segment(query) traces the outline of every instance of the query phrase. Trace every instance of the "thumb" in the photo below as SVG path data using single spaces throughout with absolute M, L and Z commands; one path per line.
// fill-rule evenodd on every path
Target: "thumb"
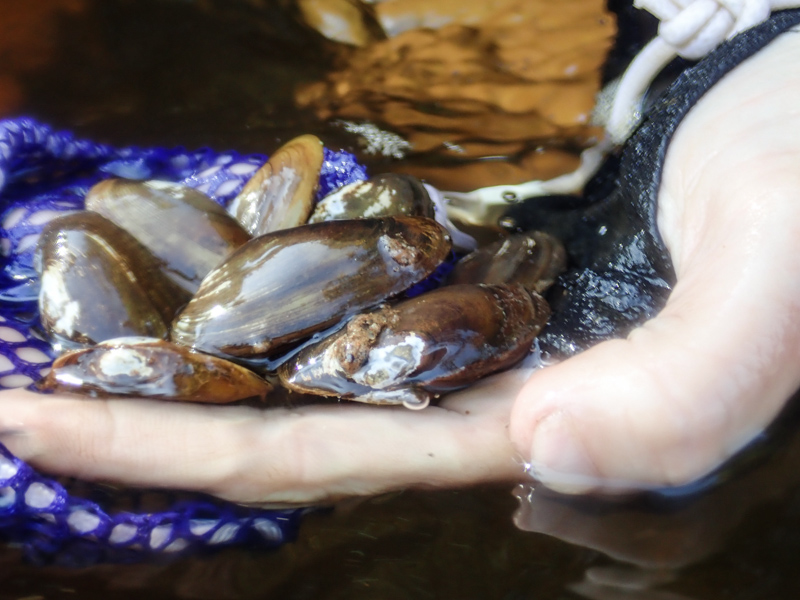
M 722 79 L 686 116 L 669 146 L 659 197 L 659 225 L 675 265 L 677 282 L 663 311 L 623 340 L 607 341 L 560 364 L 535 372 L 517 397 L 511 415 L 510 436 L 519 451 L 530 461 L 533 474 L 548 486 L 569 492 L 686 484 L 713 469 L 756 436 L 771 421 L 800 383 L 800 322 L 800 259 L 795 246 L 800 227 L 799 178 L 796 167 L 800 152 L 800 114 L 795 110 L 800 78 L 784 66 L 800 55 L 798 36 L 785 35 Z
M 721 188 L 717 197 L 711 192 L 703 196 L 714 218 L 693 219 L 704 224 L 701 232 L 672 244 L 678 280 L 663 311 L 623 340 L 606 341 L 560 364 L 535 372 L 518 395 L 511 413 L 510 436 L 543 483 L 559 490 L 575 492 L 686 484 L 708 472 L 754 438 L 775 416 L 800 383 L 800 321 L 800 256 L 794 251 L 800 222 L 800 209 L 795 197 L 800 184 L 793 175 L 786 183 L 775 173 L 768 191 L 742 187 L 745 202 L 738 202 L 732 190 Z M 673 203 L 668 194 L 662 194 L 663 201 Z
M 604 342 L 557 365 L 535 372 L 518 395 L 511 413 L 510 438 L 530 463 L 534 475 L 547 485 L 561 491 L 576 492 L 686 484 L 713 469 L 761 432 L 800 384 L 800 320 L 800 256 L 794 251 L 800 219 L 794 184 L 748 195 L 748 204 L 734 204 L 732 219 L 717 210 L 716 227 L 705 229 L 702 241 L 676 263 L 678 280 L 663 311 L 624 339 Z
M 721 307 L 710 300 L 713 294 L 687 288 L 671 301 L 660 316 L 633 332 L 628 339 L 604 342 L 582 354 L 534 374 L 517 397 L 511 416 L 510 434 L 515 445 L 530 462 L 532 474 L 544 484 L 562 492 L 608 491 L 686 484 L 707 473 L 755 437 L 771 421 L 797 386 L 797 326 L 785 327 L 783 318 L 770 319 L 762 313 L 748 319 L 755 309 L 750 298 L 738 298 Z

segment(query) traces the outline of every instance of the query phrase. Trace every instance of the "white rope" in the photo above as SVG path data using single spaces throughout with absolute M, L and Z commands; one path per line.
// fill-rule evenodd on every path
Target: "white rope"
M 526 198 L 545 195 L 570 194 L 583 188 L 586 182 L 599 168 L 612 145 L 608 141 L 603 141 L 582 152 L 580 166 L 574 171 L 550 180 L 535 180 L 515 185 L 501 185 L 482 188 L 467 193 L 453 192 L 441 192 L 447 204 L 447 213 L 450 218 L 463 222 L 476 225 L 496 225 L 499 219 L 509 206 Z
M 697 60 L 709 53 L 726 40 L 745 30 L 766 20 L 773 9 L 799 5 L 791 0 L 634 0 L 634 6 L 648 11 L 660 20 L 657 37 L 648 44 L 634 59 L 620 81 L 606 125 L 607 135 L 617 144 L 624 142 L 638 121 L 643 97 L 647 89 L 658 74 L 670 61 L 679 56 L 691 60 Z
M 648 11 L 661 21 L 657 36 L 640 51 L 618 82 L 605 125 L 606 139 L 582 153 L 580 166 L 576 171 L 548 181 L 534 181 L 512 186 L 493 186 L 466 193 L 442 192 L 449 202 L 448 213 L 456 219 L 478 224 L 496 224 L 496 217 L 503 212 L 509 203 L 527 197 L 559 193 L 578 193 L 596 171 L 606 153 L 615 146 L 623 144 L 640 120 L 644 94 L 656 77 L 666 65 L 678 56 L 691 60 L 697 60 L 709 53 L 727 39 L 766 20 L 772 11 L 800 6 L 799 0 L 634 0 L 634 6 Z

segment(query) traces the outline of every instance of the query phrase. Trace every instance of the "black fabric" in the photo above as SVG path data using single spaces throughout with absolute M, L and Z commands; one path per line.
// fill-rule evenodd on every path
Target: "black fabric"
M 612 156 L 587 186 L 582 198 L 534 198 L 512 207 L 505 217 L 518 230 L 538 229 L 550 232 L 564 240 L 571 260 L 571 269 L 560 278 L 549 295 L 554 315 L 539 339 L 544 352 L 567 357 L 611 337 L 621 337 L 657 313 L 665 303 L 675 279 L 672 263 L 658 232 L 656 221 L 657 200 L 667 148 L 676 129 L 689 110 L 712 86 L 737 65 L 757 52 L 786 30 L 800 23 L 800 10 L 786 10 L 774 14 L 768 21 L 741 34 L 725 43 L 697 64 L 685 70 L 654 104 L 640 125 L 618 155 Z

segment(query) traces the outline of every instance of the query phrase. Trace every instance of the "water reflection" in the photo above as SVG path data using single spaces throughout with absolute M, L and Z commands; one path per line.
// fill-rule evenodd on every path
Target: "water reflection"
M 514 493 L 520 503 L 513 520 L 521 530 L 545 534 L 598 552 L 630 567 L 625 569 L 618 565 L 588 568 L 582 581 L 568 587 L 585 598 L 680 598 L 684 597 L 652 592 L 651 588 L 679 580 L 679 573 L 725 549 L 733 534 L 750 512 L 763 505 L 781 501 L 795 491 L 800 481 L 800 436 L 793 431 L 798 419 L 798 398 L 794 398 L 772 432 L 735 459 L 713 478 L 707 489 L 685 496 L 651 493 L 627 500 L 561 496 L 531 484 L 520 485 Z
M 333 20 L 352 24 L 347 39 L 359 49 L 341 45 L 335 49 L 340 58 L 324 80 L 299 88 L 296 96 L 300 105 L 311 109 L 321 119 L 340 118 L 351 131 L 365 122 L 381 124 L 408 141 L 408 159 L 402 163 L 402 170 L 425 178 L 442 189 L 466 191 L 478 187 L 554 177 L 576 168 L 576 151 L 593 143 L 601 131 L 589 123 L 595 94 L 600 90 L 601 68 L 616 33 L 615 19 L 600 0 L 583 0 L 555 3 L 544 0 L 496 0 L 485 2 L 394 0 L 375 3 L 372 20 L 387 39 L 356 35 L 369 15 L 351 9 L 361 3 L 332 0 L 299 1 L 306 19 L 312 24 Z M 376 137 L 385 138 L 385 134 L 363 130 L 365 146 L 377 149 Z M 327 36 L 325 27 L 315 26 Z M 345 15 L 343 4 L 351 8 Z

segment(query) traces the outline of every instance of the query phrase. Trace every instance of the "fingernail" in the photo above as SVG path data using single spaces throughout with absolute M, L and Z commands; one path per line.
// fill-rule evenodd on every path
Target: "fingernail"
M 532 475 L 549 488 L 564 493 L 583 493 L 596 488 L 600 480 L 599 475 L 583 444 L 577 436 L 569 419 L 562 413 L 557 412 L 546 417 L 535 428 L 531 450 L 530 470 Z
M 33 435 L 28 430 L 14 428 L 0 430 L 0 443 L 10 452 L 17 457 L 27 461 L 38 454 L 40 450 Z

